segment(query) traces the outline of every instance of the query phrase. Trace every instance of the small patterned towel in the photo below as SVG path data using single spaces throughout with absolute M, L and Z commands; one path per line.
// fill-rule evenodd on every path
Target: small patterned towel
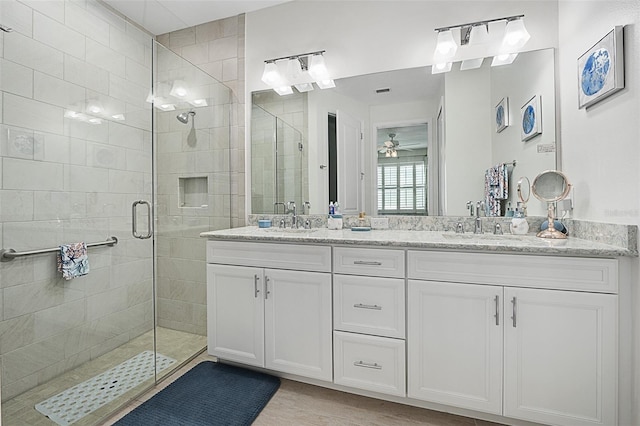
M 79 242 L 71 244 L 61 245 L 57 258 L 57 270 L 62 273 L 63 277 L 68 280 L 87 274 L 89 271 L 89 264 L 85 242 Z

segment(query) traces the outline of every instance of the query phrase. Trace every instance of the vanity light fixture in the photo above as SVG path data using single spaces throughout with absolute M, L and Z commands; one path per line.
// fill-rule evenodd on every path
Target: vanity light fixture
M 511 64 L 516 58 L 518 54 L 517 53 L 507 54 L 501 54 L 494 56 L 491 65 L 491 67 Z
M 432 74 L 435 74 L 449 72 L 452 68 L 452 62 L 446 62 L 442 63 L 439 63 L 432 65 Z
M 289 94 L 293 93 L 292 85 L 300 92 L 307 92 L 314 89 L 313 83 L 315 82 L 321 90 L 323 89 L 335 87 L 335 83 L 329 75 L 325 62 L 323 54 L 325 50 L 265 60 L 265 66 L 262 77 L 262 81 L 281 95 Z M 277 63 L 286 61 L 286 67 L 280 68 Z
M 208 106 L 206 99 L 202 98 L 203 99 L 199 99 L 187 100 L 189 101 L 187 102 L 196 107 L 203 107 Z
M 460 69 L 462 71 L 467 70 L 476 69 L 481 67 L 484 60 L 484 58 L 477 58 L 475 59 L 463 60 L 461 64 Z
M 187 96 L 188 91 L 187 86 L 185 82 L 181 80 L 174 80 L 172 87 L 169 94 L 177 98 L 183 98 Z
M 523 47 L 530 38 L 530 35 L 524 25 L 523 17 L 516 17 L 514 18 L 509 18 L 506 25 L 503 40 L 503 48 L 505 52 L 512 52 L 516 49 Z
M 452 30 L 447 28 L 436 30 L 438 32 L 436 46 L 434 55 L 434 59 L 437 60 L 449 59 L 455 56 L 458 47 L 453 37 Z
M 498 51 L 503 55 L 501 60 L 493 59 L 492 66 L 511 63 L 517 55 L 516 51 L 525 45 L 531 37 L 524 25 L 524 15 L 516 15 L 450 26 L 435 29 L 437 36 L 434 58 L 435 63 L 432 67 L 432 74 L 449 71 L 451 67 L 445 67 L 456 54 L 458 47 L 453 36 L 453 29 L 460 29 L 460 46 L 473 45 L 489 42 L 489 23 L 501 21 L 506 21 L 505 31 Z M 462 70 L 478 68 L 482 65 L 482 59 L 463 61 Z M 511 62 L 501 62 L 506 60 Z

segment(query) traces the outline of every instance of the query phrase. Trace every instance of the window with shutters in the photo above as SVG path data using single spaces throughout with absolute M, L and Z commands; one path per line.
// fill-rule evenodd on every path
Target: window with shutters
M 426 169 L 424 161 L 399 162 L 379 163 L 377 172 L 378 206 L 378 213 L 383 214 L 400 214 L 405 215 L 418 214 L 422 215 L 426 214 L 426 203 L 427 199 L 426 188 Z

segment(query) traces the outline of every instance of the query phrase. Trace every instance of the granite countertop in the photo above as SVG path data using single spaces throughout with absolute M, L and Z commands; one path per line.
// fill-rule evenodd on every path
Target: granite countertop
M 200 233 L 201 237 L 217 240 L 237 241 L 351 245 L 446 250 L 493 252 L 500 253 L 512 253 L 598 257 L 639 256 L 637 250 L 573 237 L 563 240 L 553 240 L 538 238 L 535 234 L 517 235 L 506 234 L 502 235 L 465 233 L 459 234 L 449 231 L 389 230 L 354 231 L 349 229 L 331 230 L 324 228 L 317 228 L 309 230 L 296 229 L 260 228 L 256 226 L 243 227 Z

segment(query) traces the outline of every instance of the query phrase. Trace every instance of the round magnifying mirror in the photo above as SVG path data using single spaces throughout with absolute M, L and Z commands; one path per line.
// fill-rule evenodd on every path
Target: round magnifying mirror
M 534 180 L 532 187 L 533 194 L 540 200 L 548 202 L 548 228 L 538 233 L 537 236 L 542 238 L 563 239 L 567 238 L 565 234 L 555 229 L 554 225 L 555 215 L 554 202 L 564 199 L 570 193 L 571 185 L 566 176 L 561 172 L 554 170 L 548 170 L 539 174 Z

